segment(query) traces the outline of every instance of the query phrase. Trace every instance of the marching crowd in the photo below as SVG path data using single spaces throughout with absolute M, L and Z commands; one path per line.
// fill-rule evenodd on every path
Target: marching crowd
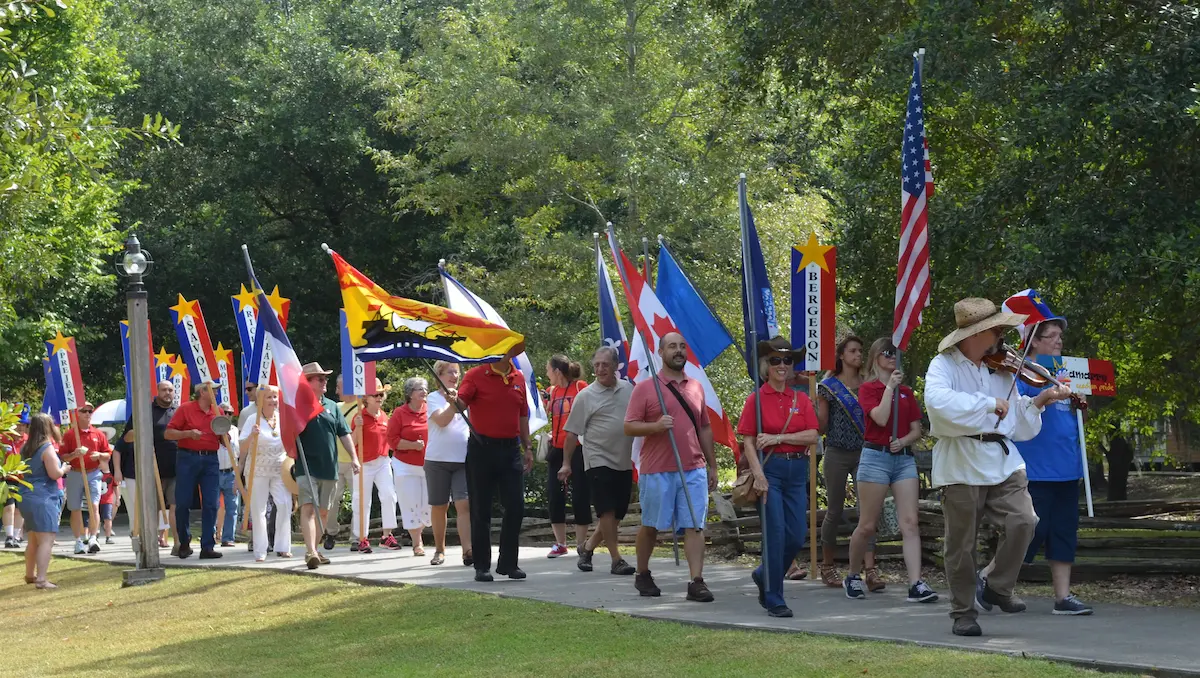
M 879 520 L 889 491 L 894 499 L 907 573 L 907 602 L 930 603 L 939 597 L 922 577 L 917 515 L 919 482 L 913 450 L 928 416 L 934 438 L 932 482 L 942 490 L 946 529 L 945 561 L 955 635 L 979 635 L 978 611 L 1021 612 L 1026 605 L 1012 592 L 1019 569 L 1044 546 L 1052 566 L 1057 614 L 1091 614 L 1068 590 L 1078 528 L 1077 496 L 1082 470 L 1067 388 L 1014 386 L 1014 376 L 984 363 L 1010 330 L 1021 326 L 1032 356 L 1061 355 L 1064 318 L 1024 327 L 1025 316 L 1002 312 L 986 299 L 965 299 L 955 305 L 956 330 L 943 340 L 925 378 L 924 408 L 897 368 L 897 350 L 886 337 L 869 344 L 849 335 L 837 346 L 837 363 L 811 401 L 795 369 L 797 355 L 785 338 L 758 342 L 761 386 L 747 397 L 736 430 L 744 438 L 738 470 L 761 501 L 764 539 L 763 563 L 751 573 L 762 607 L 773 617 L 793 616 L 784 597 L 784 579 L 808 576 L 795 562 L 806 536 L 810 455 L 822 448 L 828 508 L 818 536 L 823 553 L 816 577 L 854 601 L 887 589 L 873 556 Z M 149 532 L 181 559 L 193 554 L 189 515 L 199 488 L 201 522 L 199 559 L 220 558 L 218 546 L 231 548 L 245 495 L 255 561 L 292 557 L 292 513 L 297 505 L 306 566 L 315 569 L 326 563 L 341 531 L 337 515 L 347 489 L 351 492 L 351 551 L 400 550 L 399 527 L 408 533 L 414 556 L 424 556 L 423 529 L 433 528 L 432 565 L 444 565 L 449 505 L 454 503 L 463 565 L 474 568 L 476 582 L 526 578 L 518 563 L 518 539 L 524 511 L 524 479 L 534 461 L 524 375 L 508 360 L 462 370 L 454 363 L 436 362 L 433 390 L 423 377 L 404 381 L 401 402 L 389 413 L 382 407 L 390 389 L 377 380 L 373 395 L 336 401 L 326 396 L 330 372 L 311 362 L 302 373 L 321 401 L 322 412 L 300 432 L 297 460 L 285 453 L 277 387 L 248 385 L 253 401 L 224 435 L 216 433 L 212 384 L 198 384 L 194 398 L 175 409 L 172 384 L 160 383 L 152 407 L 156 478 L 166 511 Z M 640 596 L 661 596 L 648 564 L 660 531 L 680 532 L 689 568 L 688 601 L 714 600 L 702 576 L 709 495 L 718 486 L 713 434 L 702 386 L 684 373 L 688 347 L 680 333 L 668 333 L 656 348 L 662 364 L 655 377 L 634 385 L 620 378 L 618 352 L 603 346 L 590 358 L 594 382 L 583 382 L 581 366 L 558 354 L 548 361 L 547 497 L 554 539 L 549 558 L 566 556 L 569 494 L 579 571 L 592 572 L 595 549 L 606 546 L 612 575 L 631 576 Z M 78 409 L 78 426 L 63 435 L 44 413 L 23 418 L 19 439 L 10 443 L 33 469 L 18 510 L 5 506 L 6 548 L 26 544 L 26 582 L 54 589 L 45 577 L 63 506 L 69 509 L 76 553 L 98 553 L 101 529 L 110 538 L 114 502 L 137 496 L 131 424 L 113 446 L 91 423 L 91 404 Z M 635 476 L 632 450 L 640 438 L 637 481 L 642 517 L 632 566 L 618 549 L 618 526 L 629 508 Z M 835 567 L 836 533 L 842 523 L 848 480 L 853 480 L 858 512 L 844 577 Z M 976 561 L 976 531 L 981 518 L 1005 527 L 995 558 L 980 569 Z M 374 493 L 379 496 L 382 534 L 374 546 L 368 536 Z M 491 542 L 494 499 L 502 512 L 498 556 L 493 569 Z

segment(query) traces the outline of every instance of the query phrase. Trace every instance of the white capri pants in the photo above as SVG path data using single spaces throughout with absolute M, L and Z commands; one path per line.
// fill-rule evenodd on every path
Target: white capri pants
M 403 526 L 405 530 L 420 529 L 431 525 L 431 510 L 428 499 L 428 491 L 425 474 L 423 467 L 411 465 L 399 460 L 391 459 L 396 495 L 401 511 Z
M 253 479 L 251 491 L 251 513 L 253 546 L 256 558 L 266 556 L 268 543 L 267 516 L 268 493 L 273 499 L 276 507 L 274 542 L 271 549 L 279 553 L 291 552 L 291 528 L 292 496 L 278 473 L 264 477 L 256 473 Z
M 382 524 L 384 529 L 395 529 L 397 525 L 396 504 L 396 487 L 393 480 L 390 457 L 383 456 L 362 464 L 362 481 L 364 498 L 360 500 L 358 476 L 351 476 L 353 517 L 351 532 L 355 540 L 361 539 L 359 531 L 363 515 L 367 516 L 367 527 L 369 532 L 369 517 L 373 506 L 372 486 L 377 488 L 381 503 Z
M 126 506 L 127 515 L 132 516 L 136 515 L 137 489 L 136 479 L 126 478 L 122 481 L 119 495 L 121 502 Z M 160 506 L 159 517 L 159 531 L 168 530 L 169 526 L 164 508 Z M 133 519 L 130 520 L 132 525 Z

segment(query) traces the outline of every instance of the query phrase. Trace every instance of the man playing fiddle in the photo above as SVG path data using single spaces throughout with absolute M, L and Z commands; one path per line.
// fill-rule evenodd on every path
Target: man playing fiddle
M 1012 594 L 1016 578 L 1038 520 L 1028 491 L 1024 460 L 1012 441 L 1031 440 L 1042 430 L 1041 413 L 1048 404 L 1070 397 L 1069 389 L 1059 386 L 1049 387 L 1033 397 L 1016 393 L 1013 373 L 990 370 L 983 358 L 996 351 L 1005 332 L 1023 323 L 1028 316 L 1001 312 L 987 299 L 969 298 L 955 303 L 956 330 L 939 343 L 939 354 L 931 361 L 926 377 L 925 400 L 933 435 L 938 438 L 933 450 L 933 486 L 942 488 L 945 525 L 945 565 L 952 601 L 953 634 L 965 636 L 982 635 L 975 608 L 977 523 L 982 518 L 1005 528 L 981 600 L 1010 613 L 1024 611 L 1025 603 Z

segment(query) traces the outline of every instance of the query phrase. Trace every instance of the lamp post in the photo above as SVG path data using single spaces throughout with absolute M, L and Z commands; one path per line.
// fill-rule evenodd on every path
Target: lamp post
M 125 251 L 119 263 L 118 270 L 128 281 L 126 289 L 127 311 L 129 322 L 129 349 L 133 429 L 135 437 L 134 451 L 137 479 L 136 487 L 139 533 L 132 541 L 137 563 L 136 569 L 123 571 L 122 586 L 132 586 L 150 583 L 165 578 L 165 570 L 161 567 L 156 536 L 159 516 L 158 497 L 152 480 L 155 475 L 155 454 L 151 417 L 150 388 L 153 382 L 150 372 L 152 349 L 149 344 L 147 294 L 142 280 L 152 268 L 153 262 L 149 252 L 142 250 L 136 235 L 131 234 L 125 243 Z

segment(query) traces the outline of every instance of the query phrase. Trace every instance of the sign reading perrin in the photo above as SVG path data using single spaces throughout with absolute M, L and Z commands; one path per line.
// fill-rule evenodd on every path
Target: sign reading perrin
M 835 333 L 836 303 L 836 247 L 820 245 L 813 234 L 805 245 L 792 247 L 792 298 L 791 339 L 793 347 L 803 355 L 796 365 L 796 370 L 810 372 L 833 369 L 836 359 Z

